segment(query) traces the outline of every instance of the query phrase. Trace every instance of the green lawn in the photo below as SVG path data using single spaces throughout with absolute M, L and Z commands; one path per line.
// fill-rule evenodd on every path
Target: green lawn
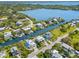
M 12 45 L 1 48 L 0 47 L 0 52 L 2 50 L 6 50 L 6 57 L 4 58 L 15 58 L 15 56 L 12 56 L 10 53 L 10 49 L 15 46 L 16 46 L 21 53 L 21 57 L 24 58 L 26 58 L 28 55 L 29 54 L 33 51 L 31 50 L 27 50 L 24 44 L 25 42 L 26 41 L 22 41 L 15 44 L 12 44 Z
M 72 39 L 71 45 L 75 44 L 75 43 L 79 42 L 79 35 L 77 34 L 75 34 Z
M 71 39 L 70 45 L 74 48 L 74 49 L 79 50 L 79 32 L 77 33 L 73 34 L 75 35 L 69 36 Z
M 66 27 L 68 27 L 68 24 L 64 24 L 65 28 L 66 28 L 67 28 L 67 30 L 66 32 L 61 32 L 59 27 L 51 31 L 49 31 L 53 34 L 52 41 L 56 40 L 58 37 L 63 35 L 72 31 L 76 28 L 76 27 L 77 26 L 68 28 Z

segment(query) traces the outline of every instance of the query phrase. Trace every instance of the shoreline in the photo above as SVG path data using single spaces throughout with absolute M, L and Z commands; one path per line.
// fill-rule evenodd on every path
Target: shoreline
M 30 37 L 34 37 L 41 34 L 54 29 L 63 24 L 67 24 L 65 23 L 70 22 L 74 20 L 69 20 L 71 21 L 66 21 L 60 24 L 59 24 L 52 26 L 52 25 L 48 27 L 38 31 L 33 32 L 35 33 L 30 33 L 29 35 L 25 35 L 21 37 L 15 38 L 4 43 L 0 43 L 0 48 L 6 46 L 10 45 L 14 43 L 20 42 L 22 40 L 29 39 Z M 44 31 L 44 32 L 41 31 L 45 30 Z M 76 18 L 76 20 L 77 20 L 77 19 Z M 49 29 L 50 28 L 52 29 Z M 47 29 L 47 30 L 46 31 L 46 29 Z M 36 34 L 36 35 L 35 36 L 35 34 Z

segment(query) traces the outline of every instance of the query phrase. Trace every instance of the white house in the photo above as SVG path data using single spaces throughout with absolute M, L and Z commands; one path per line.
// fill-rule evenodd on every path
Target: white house
M 58 52 L 57 50 L 52 50 L 52 58 L 62 58 L 62 57 Z
M 27 32 L 27 34 L 29 34 L 33 32 L 31 28 L 29 27 L 24 27 L 21 29 Z
M 37 36 L 36 39 L 37 42 L 41 42 L 41 41 L 45 40 L 45 38 L 41 36 Z
M 45 26 L 47 26 L 46 22 L 42 22 L 43 26 L 47 27 Z
M 6 30 L 5 29 L 5 27 L 0 27 L 0 31 Z
M 26 20 L 30 20 L 30 19 L 26 17 Z
M 25 27 L 21 28 L 25 31 L 31 30 L 31 28 Z
M 53 24 L 53 22 L 52 21 L 48 21 L 48 24 Z
M 31 40 L 26 40 L 26 46 L 27 48 L 31 48 L 36 47 L 36 43 Z
M 72 23 L 76 24 L 76 21 L 72 21 Z
M 57 19 L 56 18 L 52 19 L 57 22 L 58 23 L 59 23 Z
M 20 30 L 22 29 L 17 29 L 12 31 L 16 33 L 15 35 L 16 37 L 20 37 L 24 35 L 24 33 Z
M 71 26 L 75 26 L 76 25 L 76 21 L 72 21 L 70 24 Z
M 75 21 L 78 23 L 79 23 L 79 20 Z
M 8 39 L 12 38 L 12 33 L 10 32 L 5 32 L 4 35 L 4 39 Z
M 42 29 L 43 28 L 44 28 L 43 24 L 39 23 L 37 23 L 36 26 L 37 27 Z
M 57 21 L 59 21 L 55 18 L 52 20 Z
M 8 19 L 6 16 L 4 17 L 2 17 L 1 16 L 0 21 L 4 21 L 4 20 Z
M 47 32 L 44 34 L 44 38 L 49 39 L 53 36 L 51 33 L 52 32 Z
M 71 23 L 71 26 L 75 26 L 77 24 Z
M 6 51 L 0 51 L 0 58 L 2 58 L 6 56 Z
M 20 58 L 20 54 L 21 55 L 19 50 L 18 50 L 16 46 L 15 46 L 10 49 L 10 50 L 13 56 L 15 56 L 19 58 Z

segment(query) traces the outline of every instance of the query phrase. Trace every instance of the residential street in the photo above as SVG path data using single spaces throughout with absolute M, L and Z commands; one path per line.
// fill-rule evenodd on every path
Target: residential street
M 34 58 L 34 55 L 35 57 L 38 53 L 42 52 L 44 52 L 48 49 L 51 49 L 52 47 L 53 46 L 57 43 L 59 42 L 64 38 L 68 36 L 68 34 L 67 34 L 63 36 L 58 38 L 55 42 L 53 42 L 49 45 L 45 47 L 44 46 L 41 50 L 37 50 L 28 55 L 28 58 Z
M 0 0 L 0 58 L 53 58 L 79 58 L 79 1 L 51 1 L 53 0 L 49 1 L 50 0 L 46 1 L 25 1 L 27 0 L 23 1 L 24 0 L 20 1 L 16 0 L 17 1 L 8 1 Z
M 63 44 L 61 45 L 67 49 L 73 50 L 77 53 L 79 54 L 79 51 L 76 50 L 72 47 L 65 43 L 61 43 Z

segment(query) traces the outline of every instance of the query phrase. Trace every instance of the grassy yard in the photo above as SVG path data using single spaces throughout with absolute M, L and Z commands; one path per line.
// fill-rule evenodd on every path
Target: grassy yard
M 72 39 L 71 40 L 70 44 L 74 49 L 79 50 L 79 30 L 78 32 L 73 34 L 74 35 L 68 36 Z
M 68 27 L 68 24 L 64 24 L 64 27 L 67 28 L 67 30 L 66 32 L 62 32 L 60 31 L 60 27 L 57 28 L 51 31 L 49 31 L 53 34 L 52 41 L 56 40 L 58 37 L 63 35 L 72 31 L 76 28 L 76 26 L 68 28 L 66 27 Z
M 77 34 L 75 34 L 72 39 L 71 45 L 74 46 L 72 45 L 76 43 L 79 42 L 79 35 Z
M 1 48 L 0 47 L 0 51 L 4 50 L 2 51 L 6 50 L 6 57 L 4 58 L 16 58 L 16 57 L 11 55 L 10 50 L 12 47 L 16 46 L 19 51 L 21 52 L 21 56 L 22 58 L 26 58 L 28 55 L 29 54 L 33 51 L 31 49 L 31 51 L 26 49 L 25 44 L 24 46 L 25 41 L 22 41 L 15 44 L 12 44 L 12 45 Z

